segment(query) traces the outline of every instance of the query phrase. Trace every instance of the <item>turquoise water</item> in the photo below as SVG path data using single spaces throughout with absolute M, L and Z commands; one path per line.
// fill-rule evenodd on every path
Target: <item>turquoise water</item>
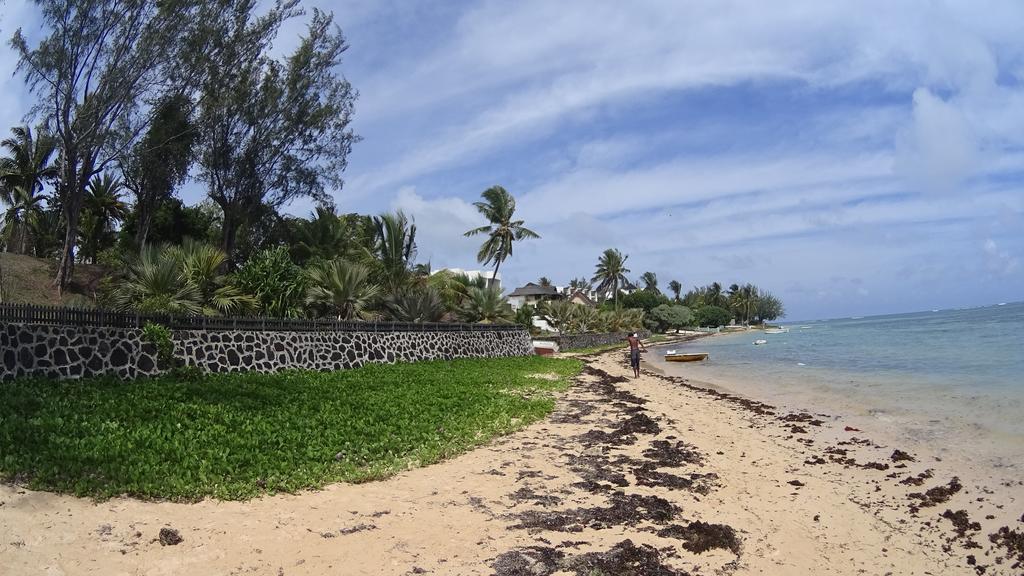
M 668 370 L 699 380 L 706 380 L 748 395 L 819 410 L 838 405 L 858 408 L 862 414 L 903 425 L 905 433 L 923 438 L 968 441 L 977 434 L 985 434 L 989 445 L 1011 448 L 1011 452 L 1024 450 L 1024 302 L 989 307 L 783 324 L 791 330 L 783 334 L 768 334 L 758 331 L 721 335 L 685 345 L 661 348 L 710 352 L 710 361 L 699 365 L 668 365 Z M 767 339 L 767 345 L 752 345 L 755 339 Z

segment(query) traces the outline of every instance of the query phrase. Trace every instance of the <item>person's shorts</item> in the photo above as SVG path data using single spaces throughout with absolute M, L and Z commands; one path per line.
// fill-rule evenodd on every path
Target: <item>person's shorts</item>
M 637 349 L 632 349 L 631 352 L 631 363 L 632 367 L 637 368 L 640 366 L 640 351 Z

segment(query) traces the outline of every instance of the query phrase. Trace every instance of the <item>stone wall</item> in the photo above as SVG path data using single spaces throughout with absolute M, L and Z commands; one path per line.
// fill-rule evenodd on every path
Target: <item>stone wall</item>
M 288 369 L 333 370 L 352 368 L 370 362 L 385 363 L 473 357 L 525 356 L 533 353 L 530 336 L 525 330 L 468 332 L 446 331 L 416 332 L 384 332 L 200 331 L 172 331 L 177 362 L 209 372 L 276 371 Z M 9 323 L 0 325 L 0 381 L 25 376 L 64 378 L 112 375 L 125 379 L 159 374 L 155 348 L 141 340 L 141 330 L 130 329 L 60 326 Z
M 626 345 L 625 341 L 630 332 L 617 332 L 615 333 L 599 333 L 569 334 L 556 337 L 554 339 L 558 344 L 560 351 L 570 351 L 576 349 L 581 349 L 620 343 L 624 346 Z M 649 331 L 644 330 L 638 332 L 640 338 L 649 338 L 651 335 Z

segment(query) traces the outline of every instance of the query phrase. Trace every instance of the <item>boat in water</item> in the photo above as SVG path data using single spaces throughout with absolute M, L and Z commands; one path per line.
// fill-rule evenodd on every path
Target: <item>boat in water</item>
M 783 327 L 778 327 L 774 328 L 767 328 L 763 331 L 767 334 L 780 334 L 789 332 L 789 328 Z
M 767 340 L 763 339 L 758 339 L 753 342 L 754 345 L 761 345 L 766 344 L 769 342 Z
M 688 353 L 680 353 L 674 350 L 671 350 L 665 353 L 665 361 L 670 362 L 690 362 L 703 361 L 709 359 L 709 353 L 704 352 Z

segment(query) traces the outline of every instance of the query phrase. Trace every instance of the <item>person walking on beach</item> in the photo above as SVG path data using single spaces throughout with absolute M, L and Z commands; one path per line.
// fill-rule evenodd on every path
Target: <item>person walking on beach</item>
M 641 348 L 645 353 L 646 350 L 639 338 L 637 333 L 634 332 L 627 337 L 627 340 L 630 346 L 630 355 L 631 365 L 633 369 L 635 378 L 638 378 L 640 374 L 640 354 Z

